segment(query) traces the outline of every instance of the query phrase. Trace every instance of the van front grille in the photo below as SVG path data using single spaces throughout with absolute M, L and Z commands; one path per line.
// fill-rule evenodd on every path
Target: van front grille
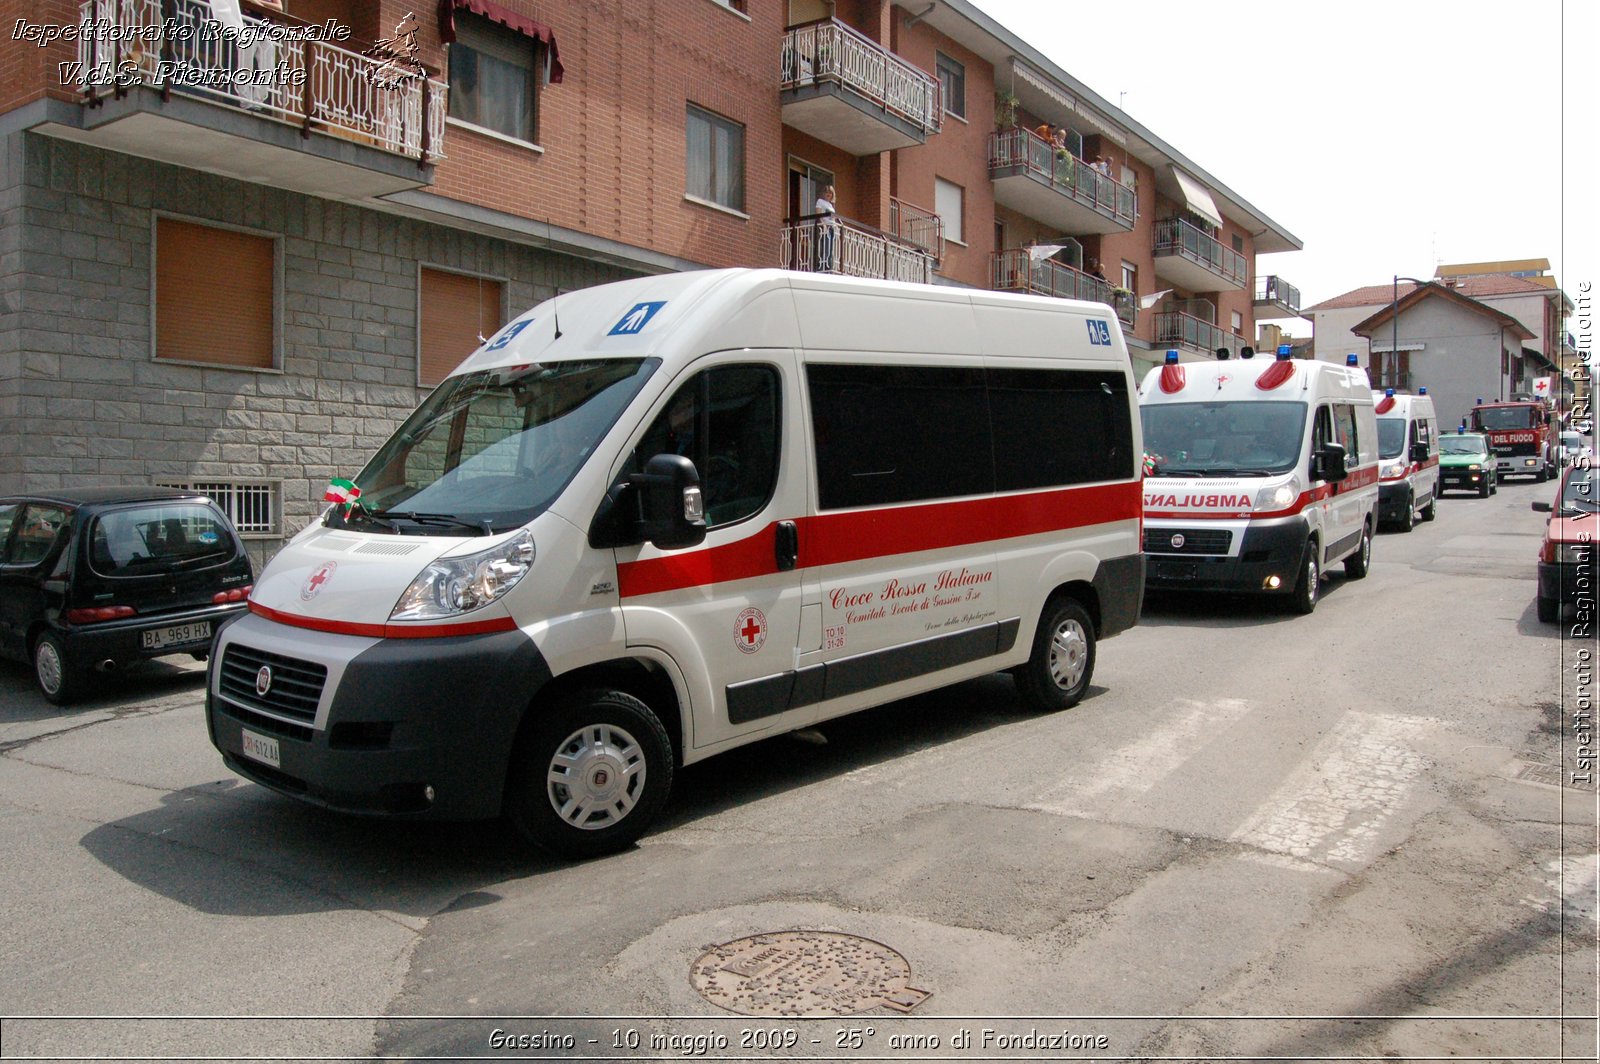
M 256 649 L 236 643 L 229 646 L 223 656 L 220 677 L 220 691 L 224 696 L 241 705 L 257 711 L 277 714 L 309 725 L 314 722 L 327 674 L 326 666 Z M 257 694 L 257 679 L 263 668 L 270 669 L 271 683 L 265 695 Z
M 1224 529 L 1159 529 L 1146 527 L 1143 548 L 1147 554 L 1226 555 L 1231 545 L 1232 531 Z M 1176 545 L 1173 541 L 1181 536 Z

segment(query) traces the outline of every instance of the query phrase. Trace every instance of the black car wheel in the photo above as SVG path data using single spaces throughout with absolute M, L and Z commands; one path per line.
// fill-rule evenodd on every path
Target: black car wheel
M 33 660 L 35 681 L 40 691 L 47 700 L 58 705 L 66 705 L 80 694 L 81 680 L 69 668 L 62 642 L 55 633 L 45 632 L 38 638 L 33 650 Z

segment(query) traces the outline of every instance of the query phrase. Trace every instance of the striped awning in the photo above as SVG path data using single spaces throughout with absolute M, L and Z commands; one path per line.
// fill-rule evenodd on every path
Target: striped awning
M 561 83 L 564 73 L 553 32 L 549 26 L 488 0 L 440 0 L 439 17 L 441 40 L 448 45 L 456 38 L 454 19 L 456 10 L 464 9 L 540 42 L 546 46 L 547 83 Z

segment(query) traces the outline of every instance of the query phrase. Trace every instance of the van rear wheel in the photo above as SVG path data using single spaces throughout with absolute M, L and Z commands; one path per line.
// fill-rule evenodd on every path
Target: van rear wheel
M 1093 622 L 1084 606 L 1071 597 L 1058 597 L 1047 603 L 1034 639 L 1032 653 L 1027 663 L 1013 670 L 1019 696 L 1029 708 L 1042 712 L 1053 712 L 1075 706 L 1087 691 L 1094 667 L 1096 648 Z
M 659 719 L 643 702 L 621 691 L 585 688 L 566 695 L 544 710 L 534 708 L 517 739 L 508 780 L 505 807 L 510 824 L 527 840 L 559 856 L 573 858 L 593 857 L 625 849 L 641 836 L 664 803 L 671 786 L 672 768 L 671 742 Z

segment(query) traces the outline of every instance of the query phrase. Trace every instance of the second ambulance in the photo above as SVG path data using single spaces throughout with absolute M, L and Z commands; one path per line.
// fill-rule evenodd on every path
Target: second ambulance
M 1378 433 L 1369 381 L 1360 367 L 1293 359 L 1281 348 L 1278 358 L 1179 364 L 1175 350 L 1145 377 L 1139 393 L 1145 439 L 1144 544 L 1148 559 L 1147 588 L 1168 590 L 1255 592 L 1286 597 L 1297 612 L 1314 610 L 1325 570 L 1341 561 L 1350 579 L 1367 575 L 1378 504 Z

